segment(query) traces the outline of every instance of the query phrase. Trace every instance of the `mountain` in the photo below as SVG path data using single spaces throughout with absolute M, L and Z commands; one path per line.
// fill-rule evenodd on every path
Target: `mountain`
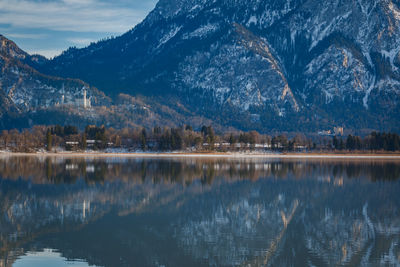
M 205 124 L 209 125 L 213 122 L 186 109 L 182 106 L 175 106 L 173 110 L 157 99 L 143 99 L 124 94 L 119 94 L 112 100 L 96 88 L 79 79 L 64 78 L 54 75 L 47 75 L 37 70 L 37 66 L 47 63 L 47 59 L 39 55 L 30 55 L 19 48 L 15 43 L 0 35 L 0 129 L 24 128 L 36 125 L 52 125 L 56 124 L 77 126 L 81 129 L 90 124 L 102 125 L 119 128 L 143 126 L 149 128 L 155 125 L 175 127 L 185 124 L 189 124 L 199 127 Z M 91 103 L 90 107 L 83 107 L 83 95 L 85 91 Z M 216 123 L 213 125 L 218 129 L 229 129 Z
M 111 96 L 117 95 L 121 92 L 136 96 L 143 95 L 174 108 L 177 102 L 189 110 L 223 124 L 245 129 L 256 129 L 266 132 L 275 130 L 300 131 L 308 132 L 339 125 L 352 129 L 399 130 L 400 114 L 400 44 L 400 16 L 399 1 L 381 0 L 328 0 L 322 5 L 318 0 L 273 0 L 269 1 L 251 0 L 160 0 L 155 8 L 142 23 L 120 37 L 104 40 L 82 49 L 72 48 L 50 61 L 33 62 L 33 66 L 47 74 L 81 79 L 92 84 Z
M 31 56 L 19 48 L 15 43 L 0 35 L 0 114 L 1 120 L 0 124 L 1 128 L 6 128 L 19 126 L 18 123 L 14 126 L 9 120 L 17 120 L 17 118 L 41 109 L 46 109 L 54 107 L 62 103 L 71 103 L 83 97 L 83 92 L 86 91 L 87 95 L 94 104 L 107 103 L 108 99 L 103 93 L 83 81 L 76 79 L 63 78 L 42 74 L 29 65 L 39 64 L 47 59 L 37 55 Z

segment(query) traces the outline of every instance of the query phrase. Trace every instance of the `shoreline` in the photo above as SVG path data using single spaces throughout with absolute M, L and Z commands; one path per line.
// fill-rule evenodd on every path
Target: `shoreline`
M 215 158 L 238 159 L 242 158 L 267 159 L 383 159 L 400 160 L 400 153 L 352 153 L 275 153 L 257 153 L 223 152 L 200 153 L 180 152 L 169 152 L 147 153 L 140 153 L 136 152 L 128 153 L 116 153 L 94 152 L 62 152 L 54 153 L 56 152 L 48 153 L 46 152 L 32 153 L 8 152 L 0 151 L 0 157 L 33 157 L 31 156 L 40 157 L 55 157 L 74 158 L 78 157 L 85 158 Z

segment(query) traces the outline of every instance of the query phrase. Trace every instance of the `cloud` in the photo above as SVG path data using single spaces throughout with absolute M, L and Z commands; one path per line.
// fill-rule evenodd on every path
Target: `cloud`
M 0 33 L 16 42 L 21 48 L 29 53 L 34 53 L 41 54 L 47 57 L 53 57 L 59 54 L 70 46 L 84 47 L 88 45 L 92 42 L 110 36 L 116 36 L 125 32 L 132 28 L 143 20 L 148 13 L 155 5 L 158 0 L 46 0 L 0 0 Z
M 92 32 L 122 33 L 133 27 L 144 18 L 149 10 L 138 9 L 116 4 L 117 1 L 111 1 L 103 2 L 99 0 L 60 0 L 48 2 L 44 1 L 12 0 L 0 0 L 0 24 L 7 24 L 15 28 L 45 29 L 55 31 Z
M 9 33 L 5 35 L 7 36 L 5 37 L 9 38 L 13 38 L 28 39 L 42 39 L 48 36 L 45 34 L 39 34 L 21 33 Z
M 80 5 L 93 5 L 95 2 L 95 0 L 63 0 L 64 3 L 68 5 L 75 5 L 73 6 Z

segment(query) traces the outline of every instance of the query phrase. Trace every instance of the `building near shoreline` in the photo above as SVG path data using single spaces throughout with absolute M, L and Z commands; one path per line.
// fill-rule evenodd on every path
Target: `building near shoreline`
M 324 131 L 320 131 L 319 130 L 318 135 L 323 136 L 328 136 L 332 135 L 332 134 L 331 130 L 322 130 Z
M 344 134 L 344 127 L 341 127 L 337 126 L 339 127 L 334 127 L 333 131 L 331 130 L 323 130 L 318 132 L 318 135 L 323 136 L 343 136 Z
M 336 136 L 340 136 L 338 135 L 343 136 L 344 134 L 344 127 L 334 127 L 334 133 Z

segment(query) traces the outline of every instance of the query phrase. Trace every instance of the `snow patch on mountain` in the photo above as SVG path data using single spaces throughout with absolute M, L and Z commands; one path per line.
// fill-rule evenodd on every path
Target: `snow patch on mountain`
M 182 81 L 181 91 L 187 88 L 192 88 L 203 95 L 212 94 L 218 104 L 230 103 L 235 106 L 243 110 L 247 110 L 252 106 L 260 106 L 266 103 L 274 105 L 280 102 L 281 93 L 280 92 L 285 85 L 278 74 L 265 59 L 258 55 L 254 56 L 250 56 L 248 50 L 235 44 L 221 46 L 214 53 L 206 52 L 199 52 L 192 56 L 187 57 L 184 62 L 180 65 L 179 71 L 176 73 L 177 81 Z
M 170 31 L 161 38 L 157 47 L 157 49 L 161 47 L 161 46 L 165 44 L 169 41 L 174 37 L 175 37 L 178 32 L 182 29 L 182 26 L 174 26 Z
M 383 56 L 389 59 L 392 69 L 397 70 L 398 70 L 398 66 L 397 68 L 394 63 L 395 59 L 399 56 L 400 48 L 400 46 L 399 46 L 389 50 L 391 51 L 381 50 L 382 57 Z
M 335 28 L 336 25 L 342 21 L 348 18 L 352 13 L 352 11 L 348 12 L 342 16 L 335 17 L 332 21 L 331 20 L 327 26 L 325 23 L 321 24 L 316 24 L 314 28 L 311 36 L 312 40 L 312 43 L 309 49 L 310 51 L 315 47 L 316 47 L 318 43 L 328 36 L 328 35 L 332 33 Z M 327 13 L 330 10 L 326 10 Z
M 197 38 L 203 38 L 209 34 L 210 34 L 217 31 L 219 28 L 219 24 L 215 23 L 214 24 L 208 23 L 210 24 L 203 25 L 194 31 L 190 33 L 187 33 L 182 36 L 182 39 L 186 39 Z
M 252 25 L 252 24 L 257 25 L 258 21 L 257 17 L 253 15 L 254 16 L 251 16 L 246 24 L 248 27 Z
M 308 88 L 316 88 L 324 99 L 327 105 L 336 99 L 342 101 L 346 100 L 355 103 L 363 103 L 365 106 L 368 100 L 368 96 L 373 88 L 374 82 L 374 76 L 370 74 L 365 65 L 356 58 L 354 56 L 350 51 L 345 48 L 333 45 L 322 54 L 311 61 L 308 65 L 305 72 L 306 82 L 306 86 L 304 92 L 305 95 L 309 94 Z M 363 97 L 367 95 L 366 99 Z

